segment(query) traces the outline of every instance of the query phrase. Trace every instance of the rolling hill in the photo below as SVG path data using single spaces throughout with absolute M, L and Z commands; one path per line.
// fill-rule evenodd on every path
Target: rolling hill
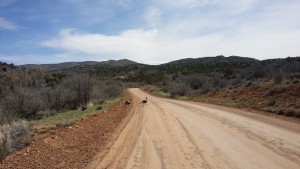
M 36 69 L 40 69 L 45 71 L 49 71 L 66 69 L 78 66 L 88 66 L 101 65 L 120 66 L 124 66 L 132 64 L 133 64 L 137 63 L 126 59 L 121 59 L 123 60 L 111 60 L 99 62 L 95 61 L 74 62 L 67 62 L 55 64 L 30 64 L 22 65 L 18 66 L 21 68 Z

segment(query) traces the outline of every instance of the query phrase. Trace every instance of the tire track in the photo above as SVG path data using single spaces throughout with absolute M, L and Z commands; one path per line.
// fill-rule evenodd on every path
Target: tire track
M 215 107 L 197 103 L 165 99 L 158 98 L 147 94 L 138 89 L 131 89 L 132 94 L 139 100 L 148 97 L 148 101 L 147 105 L 137 105 L 135 114 L 128 125 L 128 129 L 122 132 L 123 138 L 115 143 L 119 145 L 110 151 L 117 152 L 115 156 L 105 158 L 110 162 L 108 168 L 141 169 L 155 168 L 156 169 L 195 169 L 202 168 L 206 169 L 217 168 L 231 169 L 236 168 L 249 168 L 253 169 L 266 168 L 279 169 L 283 168 L 296 169 L 300 168 L 299 162 L 300 144 L 300 133 L 286 128 L 278 127 L 272 124 L 272 119 L 267 119 L 268 123 L 261 120 L 256 120 L 261 117 L 254 114 L 244 116 L 238 113 L 238 109 L 230 109 Z M 127 146 L 131 147 L 129 149 L 123 148 Z M 116 164 L 120 159 L 122 163 Z M 276 120 L 276 124 L 281 122 Z M 284 122 L 283 126 L 289 122 Z M 100 164 L 98 168 L 104 166 Z

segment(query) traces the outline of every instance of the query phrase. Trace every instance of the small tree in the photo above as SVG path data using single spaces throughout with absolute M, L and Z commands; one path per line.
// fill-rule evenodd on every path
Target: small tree
M 120 96 L 123 90 L 123 84 L 121 82 L 113 80 L 111 80 L 106 82 L 103 88 L 103 94 L 104 98 L 112 99 L 110 98 L 116 98 Z
M 205 82 L 207 79 L 205 76 L 199 75 L 191 75 L 186 77 L 186 81 L 189 83 L 191 88 L 195 90 L 196 90 L 202 87 L 202 86 Z
M 176 83 L 172 84 L 170 91 L 171 97 L 175 97 L 176 95 L 183 96 L 187 95 L 190 90 L 189 86 L 187 86 L 189 85 L 183 82 L 180 83 Z
M 276 84 L 281 83 L 283 80 L 283 74 L 280 72 L 278 72 L 274 74 L 273 77 L 273 82 Z
M 28 140 L 30 136 L 29 128 L 28 127 L 26 122 L 24 121 L 15 121 L 10 124 L 2 125 L 0 125 L 0 161 L 4 159 L 10 153 L 16 152 L 17 151 L 23 148 L 28 142 L 25 141 Z
M 76 93 L 73 91 L 61 85 L 57 85 L 59 86 L 52 87 L 48 87 L 43 89 L 41 93 L 44 101 L 45 102 L 45 106 L 47 109 L 59 111 L 67 109 L 72 109 L 76 108 L 76 104 L 73 103 L 77 101 L 76 98 Z
M 29 137 L 29 129 L 27 125 L 26 121 L 17 121 L 19 122 L 14 122 L 11 124 L 10 124 L 7 135 L 7 146 L 10 152 L 15 152 L 21 149 L 25 146 L 24 143 L 24 139 L 25 141 L 26 137 Z
M 96 81 L 94 77 L 90 75 L 84 74 L 78 74 L 80 75 L 75 75 L 68 77 L 65 79 L 64 79 L 62 84 L 64 87 L 69 89 L 75 93 L 75 98 L 77 99 L 74 99 L 75 105 L 85 107 L 89 101 L 91 97 L 93 89 L 94 86 Z
M 3 112 L 2 108 L 0 108 L 0 125 L 2 125 L 10 123 L 14 120 L 15 116 L 14 114 L 6 113 Z
M 43 103 L 37 89 L 33 88 L 16 87 L 7 97 L 5 97 L 2 101 L 2 105 L 3 113 L 8 113 L 7 117 L 8 116 L 14 116 L 22 118 L 34 118 L 39 111 L 43 108 Z
M 211 82 L 210 81 L 206 81 L 203 85 L 201 89 L 202 94 L 205 94 L 213 90 L 213 86 Z

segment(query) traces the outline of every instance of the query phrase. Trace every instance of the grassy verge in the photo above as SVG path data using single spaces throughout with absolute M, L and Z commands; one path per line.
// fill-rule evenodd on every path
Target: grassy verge
M 117 100 L 109 101 L 104 102 L 106 103 L 90 106 L 88 106 L 86 110 L 83 111 L 79 110 L 73 110 L 56 114 L 57 115 L 54 115 L 37 120 L 33 120 L 28 123 L 33 134 L 33 135 L 46 133 L 52 130 L 69 126 L 76 122 L 80 120 L 88 117 L 97 113 L 105 110 L 113 106 L 119 99 L 115 99 Z
M 168 98 L 170 97 L 170 94 L 168 93 L 166 93 L 162 91 L 154 91 L 152 94 L 156 96 Z
M 110 108 L 115 105 L 115 103 L 119 101 L 119 99 L 116 99 L 112 101 L 107 101 L 101 104 L 94 105 L 92 106 L 88 106 L 86 110 L 82 111 L 83 110 L 75 110 L 54 114 L 54 115 L 49 112 L 40 112 L 41 119 L 37 120 L 27 121 L 16 121 L 9 125 L 0 126 L 0 161 L 4 159 L 8 155 L 17 151 L 29 145 L 32 140 L 38 140 L 43 137 L 48 135 L 53 130 L 60 128 L 68 127 L 77 121 L 81 120 L 105 110 Z
M 158 97 L 167 98 L 175 99 L 184 100 L 188 100 L 192 99 L 188 96 L 181 96 L 171 97 L 171 94 L 169 93 L 164 92 L 160 90 L 154 91 L 151 92 L 143 89 L 141 89 L 148 93 Z

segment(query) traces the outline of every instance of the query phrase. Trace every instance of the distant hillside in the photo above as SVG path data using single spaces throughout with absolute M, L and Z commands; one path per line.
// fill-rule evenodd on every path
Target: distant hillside
M 85 73 L 94 74 L 102 78 L 112 78 L 110 77 L 120 78 L 129 81 L 139 82 L 152 83 L 158 82 L 164 79 L 169 75 L 178 73 L 181 74 L 186 75 L 204 73 L 209 73 L 213 72 L 222 74 L 231 75 L 239 71 L 252 66 L 260 62 L 258 60 L 250 58 L 234 56 L 227 57 L 221 56 L 214 57 L 194 58 L 182 59 L 159 65 L 151 65 L 135 63 L 133 64 L 121 64 L 124 66 L 114 66 L 121 62 L 110 61 L 106 61 L 110 64 L 104 64 L 86 65 L 76 66 L 64 69 L 53 71 L 53 73 L 63 73 L 72 74 Z
M 181 60 L 172 61 L 168 63 L 162 65 L 184 64 L 197 64 L 201 63 L 201 64 L 205 63 L 220 62 L 231 62 L 252 63 L 258 62 L 260 61 L 253 58 L 251 58 L 236 56 L 232 56 L 226 57 L 222 55 L 218 55 L 220 56 L 211 57 L 207 57 L 193 58 L 179 59 Z
M 38 65 L 44 67 L 44 70 L 50 70 L 50 74 L 73 74 L 86 73 L 95 75 L 101 78 L 116 78 L 132 82 L 142 82 L 149 84 L 158 83 L 173 76 L 181 75 L 186 76 L 197 74 L 201 74 L 207 76 L 212 76 L 219 75 L 228 79 L 243 78 L 247 77 L 247 79 L 258 78 L 275 78 L 275 76 L 289 76 L 299 72 L 300 65 L 299 57 L 290 57 L 283 59 L 271 59 L 262 61 L 251 58 L 236 56 L 225 57 L 223 56 L 218 56 L 214 57 L 192 58 L 182 59 L 159 65 L 150 65 L 137 63 L 126 59 L 116 61 L 112 60 L 101 62 L 73 62 L 48 65 Z
M 126 66 L 134 64 L 138 64 L 135 62 L 127 59 L 124 59 L 120 60 L 107 60 L 109 61 L 98 62 L 98 65 L 103 65 L 118 66 Z
M 208 73 L 211 72 L 218 72 L 223 73 L 230 74 L 237 70 L 246 68 L 251 66 L 260 62 L 261 61 L 251 58 L 235 56 L 225 57 L 221 55 L 220 56 L 212 57 L 189 58 L 173 61 L 165 64 L 159 65 L 160 70 L 162 70 L 169 73 L 174 73 L 179 72 L 183 74 Z
M 120 60 L 111 60 L 99 62 L 95 61 L 74 62 L 67 62 L 55 64 L 28 64 L 19 66 L 19 67 L 24 68 L 35 69 L 39 69 L 47 71 L 59 70 L 66 69 L 74 67 L 86 66 L 101 65 L 120 66 L 124 66 L 132 64 L 136 64 L 136 62 L 130 60 L 124 59 Z
M 0 72 L 5 72 L 10 69 L 14 69 L 17 67 L 13 64 L 9 64 L 5 62 L 1 62 L 0 60 Z

